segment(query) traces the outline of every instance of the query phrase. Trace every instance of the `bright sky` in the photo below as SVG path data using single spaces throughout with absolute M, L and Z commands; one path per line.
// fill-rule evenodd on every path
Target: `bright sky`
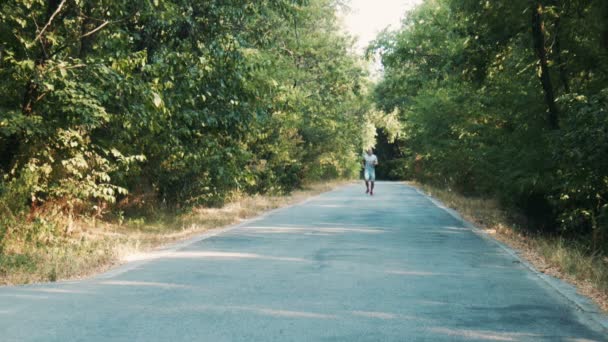
M 350 13 L 347 13 L 344 22 L 347 32 L 359 38 L 357 46 L 361 51 L 374 39 L 379 32 L 389 26 L 393 29 L 398 28 L 401 20 L 404 16 L 406 12 L 422 2 L 422 0 L 350 0 L 349 6 L 351 9 Z

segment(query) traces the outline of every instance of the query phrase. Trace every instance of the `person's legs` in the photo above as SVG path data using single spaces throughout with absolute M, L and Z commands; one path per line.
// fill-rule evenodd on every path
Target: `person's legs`
M 369 183 L 370 175 L 368 170 L 366 168 L 364 171 L 364 177 L 366 188 L 366 193 L 367 195 L 370 191 Z
M 369 178 L 371 184 L 370 195 L 373 195 L 375 179 L 375 170 L 371 170 L 369 174 L 370 177 Z

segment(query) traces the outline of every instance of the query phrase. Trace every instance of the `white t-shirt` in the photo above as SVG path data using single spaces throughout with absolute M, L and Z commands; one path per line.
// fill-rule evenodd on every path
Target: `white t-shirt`
M 375 165 L 378 161 L 377 157 L 375 154 L 369 155 L 366 152 L 364 155 L 365 164 L 365 168 L 372 169 L 373 169 Z

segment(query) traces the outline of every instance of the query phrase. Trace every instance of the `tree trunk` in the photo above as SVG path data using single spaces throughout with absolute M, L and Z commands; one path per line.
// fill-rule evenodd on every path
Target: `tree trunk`
M 603 30 L 601 34 L 601 43 L 604 49 L 608 51 L 608 20 L 605 20 L 604 23 Z M 603 14 L 604 18 L 608 18 L 608 3 L 604 2 L 603 7 Z
M 545 35 L 544 24 L 542 18 L 543 6 L 541 2 L 536 2 L 532 11 L 532 32 L 535 52 L 539 61 L 541 70 L 540 79 L 544 93 L 545 101 L 548 108 L 548 121 L 551 129 L 559 129 L 558 113 L 558 109 L 555 102 L 555 98 L 551 78 L 549 72 L 547 57 L 547 52 L 545 46 Z
M 562 58 L 561 41 L 560 37 L 561 29 L 561 21 L 558 17 L 555 23 L 556 30 L 555 35 L 555 41 L 554 48 L 556 60 L 559 69 L 560 79 L 566 93 L 570 93 L 570 89 L 565 62 L 564 62 Z
M 81 32 L 80 47 L 78 55 L 80 59 L 84 59 L 92 50 L 94 39 L 94 34 L 86 36 L 84 35 L 94 29 L 95 24 L 90 18 L 92 14 L 91 2 L 85 2 L 83 5 L 83 12 L 84 16 L 83 20 L 81 24 Z
M 22 113 L 28 117 L 33 111 L 33 106 L 38 93 L 37 84 L 34 82 L 33 77 L 27 82 L 22 104 Z M 40 38 L 40 52 L 38 53 L 38 57 L 35 61 L 36 68 L 37 66 L 44 65 L 49 56 L 48 52 L 52 45 L 53 44 L 42 36 Z M 54 12 L 56 11 L 60 4 L 60 0 L 47 0 L 47 8 L 44 23 L 47 23 L 51 18 Z M 34 69 L 34 73 L 38 72 Z
M 40 50 L 37 54 L 35 62 L 35 69 L 32 76 L 27 82 L 24 90 L 21 108 L 22 114 L 26 116 L 31 116 L 34 110 L 34 106 L 39 93 L 38 85 L 35 81 L 36 75 L 39 72 L 38 67 L 45 64 L 49 56 L 49 50 L 52 46 L 52 42 L 48 41 L 43 34 L 39 39 Z M 23 137 L 21 133 L 17 133 L 7 139 L 7 147 L 1 151 L 2 157 L 6 159 L 2 166 L 8 171 L 13 168 L 19 157 L 22 146 Z M 48 0 L 46 13 L 43 23 L 47 24 L 60 4 L 60 0 Z M 46 32 L 50 31 L 49 27 Z

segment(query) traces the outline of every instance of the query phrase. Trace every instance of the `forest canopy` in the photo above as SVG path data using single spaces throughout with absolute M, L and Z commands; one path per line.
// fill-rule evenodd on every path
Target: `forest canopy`
M 370 52 L 380 53 L 385 75 L 374 91 L 374 102 L 385 114 L 397 110 L 403 131 L 398 143 L 401 178 L 414 178 L 471 195 L 481 195 L 499 198 L 506 206 L 521 208 L 533 230 L 590 241 L 588 247 L 592 252 L 606 247 L 608 240 L 608 19 L 608 2 L 602 0 L 532 1 L 426 0 L 403 20 L 401 28 L 383 33 L 370 47 Z
M 351 53 L 353 41 L 337 28 L 334 0 L 195 1 L 152 1 L 8 0 L 0 4 L 0 170 L 0 202 L 3 222 L 51 203 L 66 212 L 100 216 L 107 206 L 140 194 L 152 195 L 161 203 L 174 207 L 199 204 L 220 204 L 234 191 L 247 193 L 286 192 L 298 187 L 306 180 L 352 176 L 356 171 L 361 142 L 359 124 L 364 113 L 365 69 L 359 57 Z

